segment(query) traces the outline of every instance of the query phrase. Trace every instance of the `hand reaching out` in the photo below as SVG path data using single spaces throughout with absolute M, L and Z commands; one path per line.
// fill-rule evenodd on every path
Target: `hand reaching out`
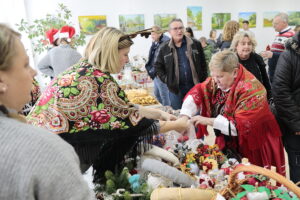
M 177 117 L 176 116 L 166 112 L 162 111 L 161 112 L 160 120 L 167 121 L 172 121 L 177 120 Z
M 139 112 L 142 117 L 145 117 L 149 119 L 153 119 L 165 121 L 172 121 L 177 119 L 177 117 L 173 115 L 166 112 L 162 111 L 158 109 L 150 108 L 142 106 L 139 106 Z
M 214 118 L 203 117 L 203 116 L 198 115 L 196 116 L 195 116 L 191 118 L 191 122 L 196 126 L 201 125 L 211 125 L 212 127 L 214 120 Z
M 186 118 L 180 118 L 175 121 L 176 125 L 177 126 L 173 129 L 176 131 L 180 133 L 186 131 L 189 127 L 190 121 Z

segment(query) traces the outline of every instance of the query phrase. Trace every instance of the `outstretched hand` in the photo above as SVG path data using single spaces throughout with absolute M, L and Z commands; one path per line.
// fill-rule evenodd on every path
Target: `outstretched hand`
M 177 120 L 177 117 L 176 116 L 166 112 L 162 111 L 161 110 L 161 115 L 160 120 L 167 121 L 172 121 Z
M 191 122 L 195 125 L 193 126 L 204 125 L 213 125 L 213 122 L 214 118 L 209 118 L 198 115 L 196 116 L 195 116 L 191 118 Z
M 181 117 L 183 118 L 179 118 L 175 121 L 176 123 L 176 128 L 175 126 L 174 130 L 180 133 L 184 132 L 185 131 L 189 128 L 190 122 L 187 118 L 185 118 Z

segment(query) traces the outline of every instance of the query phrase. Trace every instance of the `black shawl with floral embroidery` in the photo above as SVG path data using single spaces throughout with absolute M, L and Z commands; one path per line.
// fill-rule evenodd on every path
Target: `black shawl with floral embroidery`
M 125 154 L 134 148 L 136 151 L 137 144 L 141 141 L 147 141 L 154 134 L 158 133 L 158 122 L 140 117 L 138 111 L 128 100 L 124 92 L 110 75 L 109 73 L 104 73 L 84 60 L 73 66 L 52 80 L 35 105 L 33 109 L 27 117 L 28 122 L 36 126 L 43 127 L 54 133 L 58 134 L 74 147 L 80 159 L 81 164 L 93 165 L 95 172 L 94 181 L 97 181 L 107 169 L 113 170 L 116 165 L 122 160 Z

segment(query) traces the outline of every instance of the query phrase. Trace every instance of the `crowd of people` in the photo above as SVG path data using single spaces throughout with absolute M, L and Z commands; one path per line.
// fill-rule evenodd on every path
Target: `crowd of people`
M 168 26 L 169 38 L 158 25 L 151 28 L 152 44 L 149 51 L 149 57 L 145 67 L 154 84 L 154 94 L 162 105 L 171 107 L 175 110 L 180 109 L 180 116 L 175 116 L 161 110 L 132 104 L 128 100 L 124 91 L 110 74 L 120 72 L 129 60 L 130 47 L 134 44 L 130 36 L 113 27 L 104 27 L 92 37 L 87 45 L 83 56 L 69 45 L 76 30 L 72 27 L 64 26 L 60 30 L 52 29 L 45 33 L 53 47 L 39 63 L 37 67 L 41 72 L 53 78 L 39 98 L 34 97 L 34 106 L 26 117 L 20 114 L 25 104 L 32 100 L 32 88 L 36 71 L 29 66 L 29 59 L 20 39 L 21 35 L 4 24 L 0 24 L 0 125 L 2 138 L 0 148 L 0 179 L 7 182 L 0 187 L 0 199 L 94 199 L 92 193 L 83 179 L 82 173 L 92 166 L 94 171 L 94 182 L 101 182 L 106 170 L 114 170 L 121 165 L 125 154 L 130 153 L 137 155 L 148 149 L 152 136 L 172 130 L 182 133 L 187 130 L 191 122 L 196 127 L 198 139 L 208 135 L 207 126 L 212 126 L 216 139 L 215 143 L 225 152 L 234 151 L 246 158 L 253 164 L 268 168 L 275 166 L 278 173 L 285 176 L 284 147 L 288 154 L 290 178 L 295 183 L 300 181 L 300 149 L 298 145 L 300 134 L 300 34 L 295 32 L 288 25 L 288 15 L 280 12 L 273 20 L 274 30 L 278 32 L 270 49 L 259 54 L 254 51 L 257 44 L 254 33 L 249 30 L 249 21 L 243 21 L 243 31 L 239 31 L 239 23 L 233 20 L 226 22 L 222 35 L 218 38 L 215 30 L 210 31 L 209 40 L 202 36 L 198 41 L 190 27 L 185 28 L 181 19 L 173 19 Z M 268 71 L 266 64 L 263 59 L 268 59 Z

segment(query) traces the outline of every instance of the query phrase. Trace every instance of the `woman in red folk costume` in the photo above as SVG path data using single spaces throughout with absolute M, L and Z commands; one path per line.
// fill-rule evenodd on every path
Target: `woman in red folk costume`
M 243 157 L 248 158 L 251 163 L 260 166 L 268 168 L 275 165 L 277 172 L 285 176 L 285 165 L 283 148 L 280 129 L 274 117 L 269 108 L 266 96 L 266 91 L 263 85 L 248 71 L 240 64 L 235 53 L 228 50 L 225 50 L 214 55 L 209 65 L 212 77 L 207 78 L 204 82 L 193 87 L 186 96 L 181 111 L 181 115 L 186 118 L 191 118 L 191 120 L 198 128 L 197 136 L 200 138 L 208 134 L 206 129 L 207 125 L 212 126 L 216 135 L 216 139 L 215 143 L 219 145 L 220 149 L 225 151 L 229 149 L 238 152 Z M 200 115 L 195 116 L 198 111 L 200 111 Z

